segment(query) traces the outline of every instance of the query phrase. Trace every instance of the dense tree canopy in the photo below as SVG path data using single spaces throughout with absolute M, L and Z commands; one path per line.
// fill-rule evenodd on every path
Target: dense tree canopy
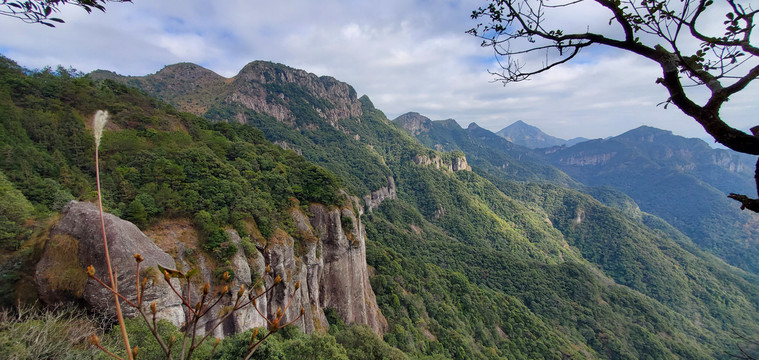
M 759 156 L 759 128 L 753 128 L 751 135 L 728 124 L 720 115 L 720 110 L 732 95 L 745 89 L 759 74 L 759 48 L 751 39 L 754 28 L 754 17 L 757 13 L 747 1 L 725 0 L 716 2 L 712 0 L 595 0 L 591 1 L 575 0 L 558 1 L 538 0 L 492 0 L 488 5 L 473 12 L 472 18 L 486 20 L 468 32 L 484 40 L 482 46 L 491 46 L 500 58 L 503 71 L 494 75 L 504 82 L 522 81 L 572 60 L 584 49 L 594 45 L 604 45 L 633 53 L 657 63 L 662 68 L 662 76 L 655 81 L 666 88 L 670 96 L 664 105 L 673 104 L 700 124 L 718 142 L 733 150 Z M 602 24 L 589 24 L 571 29 L 558 19 L 577 19 L 578 10 L 584 12 L 598 9 L 608 11 L 609 21 Z M 745 195 L 731 194 L 730 197 L 741 202 L 743 207 L 759 213 L 759 199 L 752 199 Z M 699 102 L 694 95 L 700 88 L 708 91 L 707 99 Z M 758 162 L 757 187 L 759 193 L 759 166 Z M 536 60 L 535 53 L 543 55 Z
M 94 9 L 105 12 L 105 4 L 108 2 L 131 2 L 131 0 L 0 0 L 0 14 L 20 19 L 28 23 L 38 23 L 52 27 L 56 26 L 52 22 L 61 23 L 65 22 L 61 19 L 53 16 L 53 14 L 59 11 L 59 7 L 63 5 L 68 5 L 80 7 L 89 13 Z

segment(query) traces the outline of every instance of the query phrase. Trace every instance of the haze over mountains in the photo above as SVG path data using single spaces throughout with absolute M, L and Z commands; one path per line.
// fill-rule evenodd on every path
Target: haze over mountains
M 224 78 L 193 64 L 170 65 L 155 74 L 132 78 L 101 70 L 83 78 L 26 73 L 7 60 L 3 65 L 0 99 L 9 116 L 3 117 L 0 147 L 18 158 L 39 159 L 33 168 L 17 161 L 0 164 L 10 183 L 39 208 L 55 212 L 55 203 L 35 191 L 35 183 L 70 192 L 71 197 L 86 198 L 91 188 L 91 166 L 76 139 L 89 132 L 83 123 L 93 106 L 104 106 L 116 119 L 103 140 L 106 148 L 108 207 L 132 221 L 143 220 L 146 232 L 209 216 L 216 227 L 249 233 L 255 251 L 293 253 L 292 261 L 281 265 L 292 274 L 319 274 L 313 270 L 339 261 L 360 265 L 364 253 L 377 306 L 387 325 L 375 327 L 396 358 L 553 359 L 726 358 L 735 345 L 732 329 L 752 337 L 759 334 L 759 279 L 754 266 L 756 217 L 736 210 L 738 205 L 718 201 L 726 191 L 744 191 L 750 160 L 651 128 L 639 128 L 614 138 L 588 141 L 574 146 L 533 149 L 512 142 L 473 123 L 464 129 L 453 120 L 434 121 L 414 112 L 389 121 L 367 96 L 359 96 L 350 85 L 282 65 L 259 61 L 248 64 L 234 78 Z M 311 307 L 316 324 L 330 328 L 328 335 L 343 340 L 346 323 L 363 324 L 359 317 L 345 315 L 352 307 L 321 299 L 338 299 L 339 289 L 322 287 L 323 280 L 309 278 L 307 289 L 318 303 Z M 190 253 L 215 256 L 209 243 L 201 238 Z M 136 216 L 131 204 L 155 204 L 143 218 Z M 336 196 L 338 188 L 357 199 Z M 16 283 L 3 276 L 6 289 Z M 67 166 L 57 168 L 53 159 Z
M 519 120 L 495 133 L 516 144 L 524 146 L 533 149 L 564 145 L 571 146 L 580 142 L 589 140 L 583 137 L 579 137 L 568 140 L 566 140 L 546 134 L 538 128 L 530 125 L 520 120 Z

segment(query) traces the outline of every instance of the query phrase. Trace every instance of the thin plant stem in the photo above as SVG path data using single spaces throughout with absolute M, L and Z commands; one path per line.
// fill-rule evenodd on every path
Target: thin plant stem
M 109 253 L 105 227 L 104 222 L 104 214 L 102 204 L 102 200 L 100 183 L 99 168 L 98 146 L 96 144 L 95 153 L 96 181 L 98 200 L 98 204 L 100 215 L 101 229 L 103 237 L 104 250 L 108 273 L 110 278 L 111 286 L 114 292 L 118 293 L 112 267 Z M 133 360 L 134 359 L 126 330 L 122 312 L 118 295 L 114 294 L 115 305 L 116 309 L 117 317 L 124 342 L 128 359 Z

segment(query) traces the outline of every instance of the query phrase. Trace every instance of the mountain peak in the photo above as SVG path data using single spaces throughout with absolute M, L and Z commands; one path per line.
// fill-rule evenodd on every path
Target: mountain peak
M 393 121 L 408 131 L 414 136 L 415 136 L 423 132 L 429 132 L 432 122 L 430 119 L 416 112 L 409 112 L 399 116 L 395 119 Z
M 531 148 L 542 148 L 567 144 L 566 140 L 547 135 L 538 128 L 530 125 L 520 120 L 519 120 L 497 132 L 496 134 L 516 144 Z
M 439 125 L 449 129 L 461 129 L 461 127 L 458 123 L 458 122 L 453 119 L 448 119 L 444 120 L 437 120 L 433 122 Z
M 671 131 L 657 128 L 649 126 L 644 125 L 637 128 L 627 131 L 619 136 L 653 136 L 674 135 Z

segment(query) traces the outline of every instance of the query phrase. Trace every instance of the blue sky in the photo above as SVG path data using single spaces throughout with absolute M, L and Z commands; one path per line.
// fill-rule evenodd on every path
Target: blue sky
M 666 110 L 656 105 L 667 98 L 666 91 L 654 82 L 660 72 L 655 65 L 632 55 L 601 49 L 587 52 L 575 62 L 558 68 L 527 82 L 504 86 L 494 82 L 486 70 L 498 70 L 490 49 L 480 47 L 478 39 L 464 33 L 475 24 L 468 15 L 484 1 L 369 1 L 325 0 L 321 1 L 193 0 L 135 0 L 132 4 L 109 4 L 105 14 L 96 12 L 88 16 L 82 9 L 67 7 L 59 15 L 67 22 L 53 29 L 4 17 L 0 21 L 4 35 L 0 39 L 0 51 L 23 66 L 34 68 L 61 65 L 87 72 L 98 69 L 107 69 L 126 75 L 143 75 L 159 71 L 163 66 L 179 62 L 194 62 L 227 77 L 233 76 L 247 63 L 256 60 L 274 61 L 321 75 L 328 75 L 350 84 L 361 94 L 365 94 L 391 119 L 410 110 L 435 119 L 456 119 L 463 127 L 474 122 L 494 132 L 520 119 L 551 134 L 563 138 L 613 136 L 641 125 L 663 128 L 688 137 L 708 137 L 700 127 L 673 107 Z M 759 109 L 757 84 L 730 100 L 723 114 L 728 122 L 743 130 L 757 124 L 754 118 Z M 583 11 L 579 16 L 567 16 L 572 21 L 592 19 L 597 24 L 606 23 L 607 14 Z M 583 26 L 568 22 L 566 26 Z

